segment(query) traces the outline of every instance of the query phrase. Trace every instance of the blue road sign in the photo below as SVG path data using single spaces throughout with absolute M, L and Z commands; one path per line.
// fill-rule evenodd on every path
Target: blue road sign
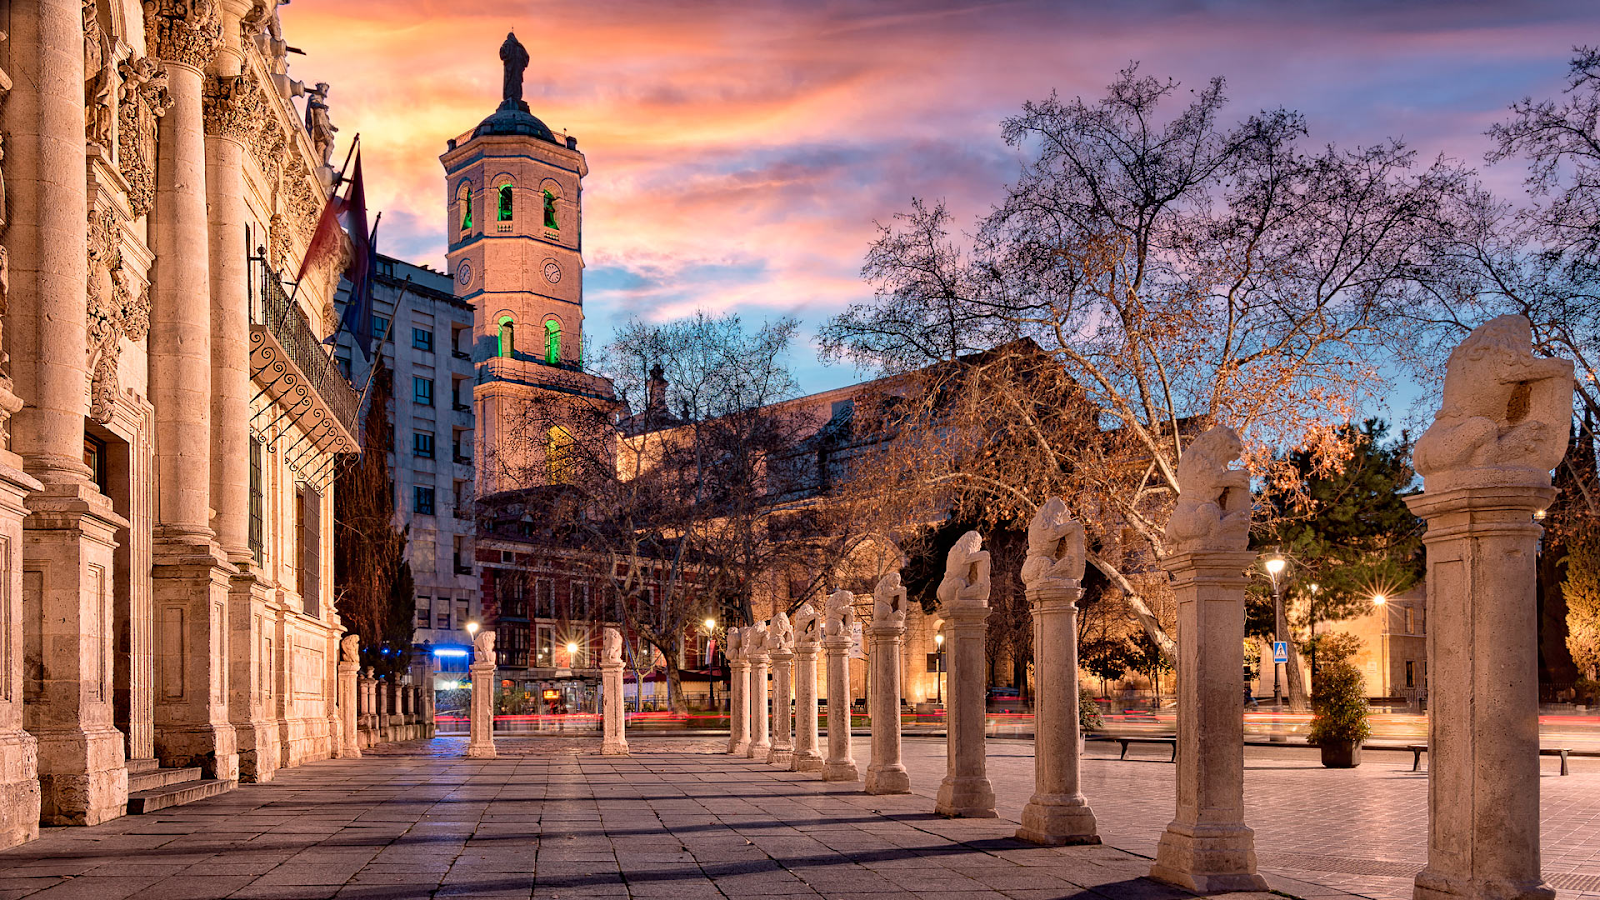
M 1274 663 L 1288 663 L 1288 647 L 1287 642 L 1282 641 L 1278 641 L 1273 643 L 1273 659 Z

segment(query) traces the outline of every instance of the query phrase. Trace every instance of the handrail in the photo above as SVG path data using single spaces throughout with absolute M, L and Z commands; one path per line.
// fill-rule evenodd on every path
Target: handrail
M 277 273 L 264 265 L 259 267 L 262 274 L 260 282 L 261 292 L 252 311 L 253 324 L 263 325 L 281 346 L 291 362 L 302 372 L 313 388 L 351 435 L 358 435 L 360 396 L 341 371 L 311 327 L 305 314 L 286 292 Z

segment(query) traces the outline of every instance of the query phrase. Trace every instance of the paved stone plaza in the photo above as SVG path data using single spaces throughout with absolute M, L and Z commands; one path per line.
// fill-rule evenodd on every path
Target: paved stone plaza
M 1016 818 L 1032 787 L 1030 743 L 992 740 L 987 752 L 1001 819 L 951 821 L 931 815 L 931 799 L 943 770 L 943 741 L 907 740 L 906 758 L 915 794 L 869 797 L 850 784 L 831 784 L 718 753 L 726 738 L 632 739 L 633 757 L 601 757 L 597 737 L 499 739 L 499 760 L 465 760 L 463 738 L 378 747 L 361 759 L 317 762 L 197 804 L 86 828 L 48 829 L 39 841 L 0 853 L 0 898 L 417 898 L 467 896 L 532 900 L 715 900 L 774 895 L 839 897 L 873 893 L 871 900 L 1056 900 L 1060 898 L 1177 898 L 1187 894 L 1143 880 L 1156 839 L 1171 814 L 1172 766 L 1156 757 L 1125 761 L 1097 757 L 1109 748 L 1092 746 L 1083 777 L 1108 847 L 1042 849 L 1012 841 Z M 1276 889 L 1304 898 L 1410 897 L 1410 874 L 1421 865 L 1426 779 L 1409 773 L 1409 754 L 1370 754 L 1362 768 L 1348 773 L 1321 769 L 1306 750 L 1253 751 L 1247 763 L 1247 797 L 1263 868 Z M 1546 868 L 1564 899 L 1600 897 L 1600 849 L 1591 838 L 1600 822 L 1600 761 L 1576 760 L 1570 778 L 1544 777 Z M 1590 872 L 1590 892 L 1581 892 L 1572 872 Z M 865 741 L 857 737 L 858 759 L 867 760 Z

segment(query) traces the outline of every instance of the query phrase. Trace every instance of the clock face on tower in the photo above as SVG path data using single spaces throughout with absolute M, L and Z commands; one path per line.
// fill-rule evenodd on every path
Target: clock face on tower
M 470 284 L 472 280 L 472 267 L 470 261 L 464 260 L 458 264 L 456 276 L 458 281 L 462 286 L 466 286 Z
M 557 263 L 553 261 L 549 261 L 544 265 L 543 272 L 545 277 L 549 283 L 554 284 L 559 282 L 562 276 L 561 270 Z

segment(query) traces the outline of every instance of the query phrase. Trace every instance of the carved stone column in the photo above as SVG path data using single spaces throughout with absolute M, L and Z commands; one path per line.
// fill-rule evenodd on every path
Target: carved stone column
M 1175 553 L 1162 563 L 1171 576 L 1178 607 L 1177 727 L 1177 815 L 1161 838 L 1151 876 L 1202 893 L 1267 890 L 1267 883 L 1257 874 L 1252 831 L 1243 821 L 1243 698 L 1239 683 L 1243 662 L 1245 574 L 1257 556 L 1252 551 L 1195 551 Z
M 989 553 L 980 550 L 981 540 L 977 532 L 967 532 L 949 552 L 945 577 L 938 589 L 941 614 L 945 617 L 949 663 L 947 706 L 947 773 L 937 793 L 936 812 L 941 815 L 967 817 L 996 817 L 994 792 L 986 774 L 985 739 L 986 699 L 986 664 L 984 647 L 990 588 Z
M 772 732 L 771 747 L 766 760 L 770 764 L 787 768 L 793 759 L 792 720 L 791 699 L 794 650 L 780 647 L 770 651 L 773 676 L 772 712 L 771 728 Z
M 768 681 L 769 659 L 768 653 L 764 649 L 750 655 L 750 673 L 747 691 L 751 740 L 746 754 L 748 758 L 765 761 L 771 749 L 769 734 L 768 701 Z
M 1044 845 L 1099 844 L 1095 817 L 1080 789 L 1080 730 L 1076 618 L 1080 587 L 1029 587 L 1034 626 L 1036 687 L 1035 696 L 1035 790 L 1023 812 L 1017 838 Z
M 113 726 L 112 665 L 114 534 L 127 524 L 92 483 L 82 455 L 88 374 L 88 213 L 82 4 L 77 0 L 17 0 L 9 5 L 11 75 L 17 85 L 4 104 L 7 188 L 5 241 L 10 263 L 9 309 L 5 335 L 18 395 L 28 404 L 12 420 L 12 444 L 26 472 L 43 484 L 27 497 L 20 596 L 23 726 L 36 738 L 41 822 L 52 825 L 94 824 L 125 814 L 127 793 L 123 737 Z M 12 747 L 19 767 L 27 764 L 21 740 Z
M 880 622 L 875 618 L 866 631 L 872 643 L 867 654 L 871 673 L 868 710 L 871 723 L 871 761 L 866 771 L 865 792 L 871 794 L 901 794 L 910 792 L 909 776 L 903 764 L 900 713 L 901 644 L 905 629 L 903 624 Z
M 621 635 L 615 628 L 606 628 L 605 643 L 607 649 L 615 648 L 615 657 L 608 652 L 603 658 L 600 666 L 602 674 L 602 695 L 603 755 L 627 755 L 629 751 L 626 735 L 625 718 L 626 713 L 623 692 L 623 673 L 624 665 L 621 655 Z
M 747 756 L 750 740 L 747 703 L 749 664 L 743 652 L 738 629 L 730 628 L 726 655 L 731 673 L 729 707 L 730 735 L 728 753 L 737 756 Z
M 828 753 L 822 772 L 823 781 L 857 781 L 860 776 L 851 751 L 850 717 L 851 713 L 851 697 L 849 679 L 849 652 L 852 642 L 850 634 L 825 636 L 820 643 L 825 654 L 827 679 Z
M 211 298 L 203 74 L 221 45 L 221 22 L 216 6 L 195 0 L 155 0 L 145 6 L 147 39 L 166 70 L 172 106 L 158 128 L 155 200 L 150 220 L 151 245 L 156 257 L 151 285 L 150 392 L 156 409 L 158 493 L 154 580 L 158 670 L 166 672 L 167 685 L 156 696 L 156 751 L 164 765 L 200 765 L 207 776 L 230 782 L 240 777 L 236 735 L 228 710 L 229 594 L 237 569 L 217 550 L 210 522 L 211 433 Z
M 1542 530 L 1534 517 L 1555 498 L 1550 473 L 1567 451 L 1573 389 L 1572 362 L 1534 356 L 1528 320 L 1504 315 L 1477 328 L 1450 356 L 1441 407 L 1412 454 L 1425 491 L 1406 500 L 1412 511 L 1427 521 L 1427 643 L 1430 693 L 1428 865 L 1414 879 L 1416 900 L 1550 900 L 1555 893 L 1541 876 L 1536 567 Z
M 795 744 L 790 769 L 799 772 L 820 772 L 825 764 L 818 748 L 817 659 L 820 645 L 819 636 L 819 618 L 808 601 L 797 612 L 795 618 Z
M 470 758 L 495 758 L 497 754 L 493 735 L 494 693 L 496 661 L 492 653 L 478 653 L 470 667 L 472 690 L 470 711 L 469 740 L 466 756 Z M 492 632 L 480 632 L 479 639 L 485 634 L 489 634 L 492 647 Z
M 342 643 L 340 660 L 338 664 L 338 706 L 341 718 L 341 739 L 338 756 L 342 758 L 358 758 L 362 755 L 359 744 L 358 701 L 359 651 L 359 637 L 355 635 L 346 635 Z
M 22 472 L 20 458 L 8 451 L 0 449 L 0 850 L 38 837 L 40 817 L 40 793 L 37 740 L 23 729 L 24 720 L 23 655 L 23 538 L 24 496 L 40 488 L 40 483 Z M 11 398 L 9 389 L 0 384 L 0 403 Z M 0 427 L 10 410 L 0 404 Z

